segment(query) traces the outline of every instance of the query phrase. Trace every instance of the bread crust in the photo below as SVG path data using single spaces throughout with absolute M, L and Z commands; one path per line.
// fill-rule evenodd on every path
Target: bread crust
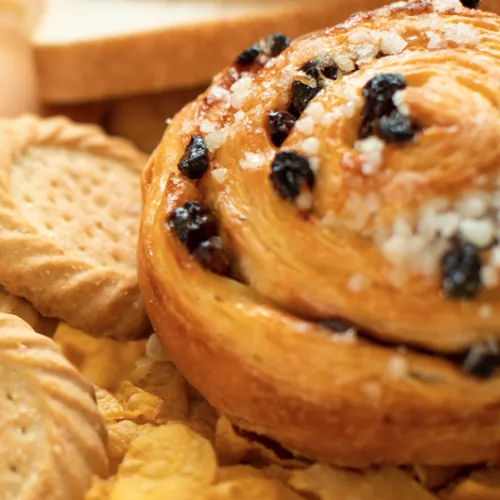
M 341 466 L 360 467 L 378 463 L 403 464 L 463 465 L 500 459 L 500 380 L 497 375 L 483 381 L 468 375 L 447 356 L 491 338 L 498 340 L 496 287 L 467 302 L 448 300 L 441 291 L 439 269 L 429 275 L 383 256 L 376 239 L 370 236 L 375 220 L 357 228 L 340 200 L 357 192 L 356 216 L 371 193 L 383 193 L 393 174 L 405 180 L 402 198 L 384 197 L 377 213 L 386 213 L 388 228 L 400 213 L 419 213 L 417 207 L 438 195 L 455 199 L 468 191 L 476 175 L 496 176 L 499 152 L 486 128 L 473 134 L 464 108 L 454 109 L 453 103 L 474 103 L 473 109 L 489 124 L 488 113 L 462 86 L 457 92 L 453 68 L 464 78 L 472 78 L 477 92 L 491 95 L 491 79 L 478 77 L 485 67 L 494 72 L 498 29 L 499 17 L 462 8 L 442 11 L 423 0 L 358 15 L 341 26 L 300 39 L 276 59 L 262 62 L 242 76 L 234 66 L 217 77 L 210 89 L 176 116 L 143 174 L 144 209 L 139 242 L 139 276 L 146 307 L 158 337 L 187 379 L 217 408 L 243 428 L 270 436 L 295 453 Z M 366 61 L 331 82 L 323 82 L 323 90 L 299 119 L 280 151 L 296 150 L 319 161 L 311 210 L 279 198 L 269 182 L 270 163 L 278 152 L 269 139 L 268 110 L 281 109 L 289 103 L 291 86 L 303 66 L 326 46 L 336 55 L 344 53 L 347 36 L 366 37 L 366 28 L 393 33 L 397 29 L 407 44 L 396 53 Z M 423 125 L 420 135 L 408 144 L 386 144 L 387 152 L 379 169 L 369 173 L 361 153 L 353 145 L 359 133 L 361 90 L 369 79 L 383 72 L 402 72 L 409 82 L 406 96 L 410 115 Z M 233 267 L 233 279 L 211 273 L 194 259 L 166 223 L 173 211 L 191 199 L 213 208 Z M 217 136 L 204 134 L 211 151 L 210 168 L 200 182 L 182 176 L 176 167 L 191 137 L 215 127 Z M 368 336 L 354 339 L 329 333 L 318 321 L 339 316 L 369 330 Z M 453 33 L 458 22 L 485 39 L 472 46 L 470 37 L 442 37 L 440 48 L 433 46 L 423 25 L 437 22 L 445 34 Z M 469 159 L 468 138 L 480 136 L 486 156 Z M 335 207 L 340 219 L 325 225 L 325 207 Z M 351 272 L 368 276 L 365 285 L 353 287 Z M 311 149 L 310 119 L 319 143 Z M 462 150 L 462 156 L 441 156 L 442 150 Z M 411 181 L 414 172 L 425 172 L 414 185 Z M 400 343 L 417 347 L 412 350 L 397 349 Z M 365 56 L 369 47 L 365 45 L 357 57 Z M 446 82 L 439 86 L 441 71 Z M 243 97 L 236 90 L 246 88 Z
M 235 53 L 251 45 L 254 41 L 271 33 L 281 31 L 292 37 L 338 22 L 353 12 L 382 5 L 385 0 L 352 0 L 346 1 L 314 0 L 306 2 L 296 2 L 274 8 L 256 9 L 253 15 L 236 18 L 215 20 L 189 25 L 179 25 L 160 30 L 122 36 L 63 44 L 51 44 L 37 41 L 35 47 L 41 96 L 42 101 L 59 104 L 97 100 L 190 87 L 205 84 L 218 71 L 233 60 Z

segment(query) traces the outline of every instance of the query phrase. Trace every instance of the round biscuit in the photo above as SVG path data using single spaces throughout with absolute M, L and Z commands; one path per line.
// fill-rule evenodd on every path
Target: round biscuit
M 108 464 L 105 449 L 106 432 L 95 402 L 95 397 L 92 385 L 83 379 L 72 365 L 65 359 L 56 345 L 51 339 L 35 333 L 26 322 L 15 316 L 0 313 L 0 483 L 2 498 L 22 500 L 48 498 L 54 500 L 83 499 L 94 475 L 106 476 Z
M 136 262 L 136 244 L 141 208 L 139 177 L 146 158 L 125 140 L 109 138 L 98 127 L 75 124 L 64 118 L 43 119 L 30 116 L 0 122 L 0 283 L 8 292 L 26 299 L 43 315 L 66 321 L 70 325 L 95 335 L 126 339 L 139 338 L 148 332 L 148 323 L 137 284 Z

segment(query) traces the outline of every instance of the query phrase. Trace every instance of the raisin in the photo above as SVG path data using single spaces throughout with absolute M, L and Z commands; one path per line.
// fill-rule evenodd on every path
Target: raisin
M 268 48 L 268 52 L 271 57 L 275 57 L 282 53 L 286 49 L 290 46 L 290 42 L 289 38 L 285 35 L 281 33 L 275 33 L 268 36 L 264 42 L 266 47 Z
M 407 87 L 407 83 L 403 75 L 395 73 L 382 73 L 369 80 L 363 89 L 362 93 L 368 103 L 372 105 L 374 112 L 377 116 L 382 116 L 393 109 L 394 105 L 392 99 L 395 93 L 399 90 L 405 89 Z
M 312 78 L 317 81 L 319 81 L 320 77 L 320 65 L 319 61 L 315 59 L 307 62 L 301 66 L 303 67 L 299 68 L 305 73 Z
M 336 333 L 345 333 L 354 328 L 354 326 L 346 321 L 338 318 L 333 319 L 321 322 L 320 325 L 321 327 L 332 331 Z
M 337 80 L 338 76 L 339 69 L 338 68 L 335 64 L 331 64 L 326 66 L 322 69 L 322 73 L 325 77 L 326 78 L 332 80 Z
M 334 63 L 329 65 L 323 66 L 319 60 L 315 59 L 304 64 L 300 69 L 312 78 L 318 82 L 319 82 L 322 76 L 328 79 L 335 80 L 338 78 L 338 67 Z
M 217 225 L 214 217 L 210 210 L 195 201 L 188 201 L 181 207 L 176 208 L 169 217 L 168 226 L 174 231 L 181 242 L 186 246 L 190 253 L 194 252 L 202 243 L 217 235 Z
M 359 135 L 360 139 L 365 139 L 373 135 L 375 131 L 375 127 L 377 120 L 373 116 L 370 109 L 365 105 L 361 112 L 361 123 L 359 131 Z
M 460 0 L 463 6 L 469 8 L 473 9 L 478 8 L 481 2 L 481 0 Z
M 466 356 L 462 366 L 463 370 L 467 373 L 478 378 L 488 378 L 492 376 L 496 369 L 500 368 L 500 355 L 496 344 L 492 345 L 485 343 L 471 347 Z
M 261 52 L 261 49 L 257 45 L 253 45 L 240 53 L 237 59 L 237 63 L 241 66 L 247 66 L 252 64 L 257 59 Z
M 395 109 L 390 115 L 381 117 L 379 121 L 379 130 L 378 135 L 387 142 L 405 142 L 414 139 L 417 133 L 417 130 L 412 123 L 411 119 L 407 116 L 403 115 L 399 110 Z
M 448 298 L 453 299 L 470 300 L 475 298 L 478 294 L 482 285 L 480 276 L 481 264 L 478 248 L 471 244 L 460 241 L 455 243 L 455 246 L 445 254 L 442 260 L 442 291 Z
M 202 136 L 198 135 L 192 137 L 178 165 L 178 168 L 182 174 L 191 179 L 198 179 L 202 177 L 208 168 L 209 164 L 208 148 Z
M 390 115 L 396 108 L 393 99 L 395 93 L 407 87 L 407 83 L 403 75 L 400 74 L 382 73 L 369 80 L 363 89 L 362 93 L 365 98 L 365 104 L 361 115 L 360 138 L 363 139 L 373 135 L 379 120 L 384 116 Z
M 292 96 L 291 100 L 290 113 L 299 118 L 311 100 L 321 91 L 321 87 L 319 84 L 315 87 L 305 84 L 300 81 L 294 81 L 292 85 Z
M 291 131 L 295 125 L 296 121 L 296 117 L 290 113 L 285 111 L 273 111 L 269 113 L 269 130 L 272 142 L 275 146 L 280 147 L 287 138 Z
M 301 188 L 304 183 L 308 188 L 312 189 L 315 184 L 315 177 L 308 160 L 295 151 L 282 151 L 277 154 L 272 164 L 270 178 L 273 186 L 279 196 L 285 199 L 294 200 L 300 195 Z
M 204 241 L 193 251 L 193 255 L 200 264 L 204 267 L 219 275 L 227 275 L 229 271 L 229 262 L 223 250 L 217 246 L 210 240 Z

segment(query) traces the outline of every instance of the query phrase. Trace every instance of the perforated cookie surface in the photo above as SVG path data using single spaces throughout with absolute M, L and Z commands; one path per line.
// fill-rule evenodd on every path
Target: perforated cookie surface
M 146 330 L 148 325 L 137 286 L 136 271 L 136 241 L 141 207 L 139 176 L 145 160 L 144 156 L 124 141 L 107 137 L 97 128 L 74 124 L 62 118 L 44 120 L 31 116 L 1 123 L 2 135 L 0 142 L 0 226 L 0 283 L 10 292 L 26 298 L 44 315 L 64 320 L 73 326 L 99 335 L 127 338 L 140 337 Z

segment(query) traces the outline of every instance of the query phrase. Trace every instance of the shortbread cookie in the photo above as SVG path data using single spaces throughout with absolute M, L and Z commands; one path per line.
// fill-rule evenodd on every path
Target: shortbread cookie
M 0 478 L 1 498 L 5 500 L 78 500 L 83 498 L 94 474 L 104 476 L 107 472 L 107 460 L 105 452 L 105 431 L 96 405 L 92 386 L 84 380 L 63 356 L 53 341 L 36 333 L 22 320 L 12 315 L 0 314 L 0 393 L 1 397 L 0 414 Z
M 136 338 L 146 333 L 148 325 L 138 287 L 136 273 L 136 243 L 140 214 L 140 193 L 139 178 L 145 157 L 124 140 L 109 138 L 96 127 L 77 125 L 63 118 L 43 119 L 28 116 L 0 123 L 0 284 L 12 294 L 26 298 L 43 315 L 60 319 L 75 327 L 97 335 L 121 338 Z
M 19 317 L 29 324 L 35 331 L 46 336 L 52 336 L 55 332 L 59 323 L 56 319 L 46 318 L 41 315 L 35 310 L 31 304 L 24 299 L 10 294 L 0 287 L 0 313 L 5 313 L 14 315 Z

